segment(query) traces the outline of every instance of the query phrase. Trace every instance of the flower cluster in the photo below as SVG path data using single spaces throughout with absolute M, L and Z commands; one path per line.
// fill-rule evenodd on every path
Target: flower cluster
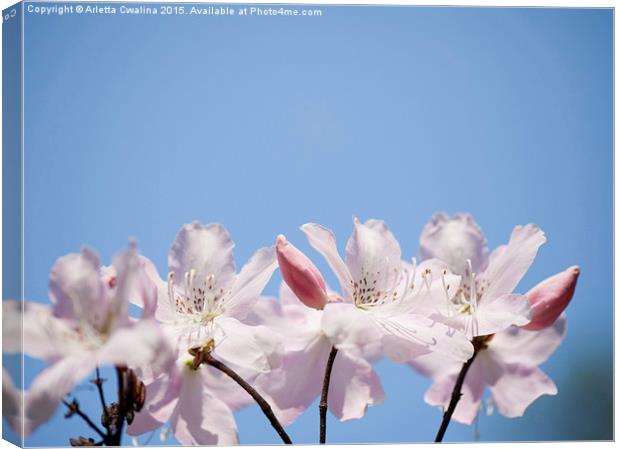
M 341 420 L 363 418 L 367 408 L 385 401 L 383 388 L 373 365 L 384 357 L 406 364 L 434 381 L 423 400 L 445 411 L 437 440 L 441 440 L 451 419 L 470 424 L 478 414 L 485 386 L 489 386 L 496 409 L 507 417 L 522 416 L 527 407 L 543 394 L 556 395 L 556 385 L 538 368 L 560 344 L 567 332 L 564 310 L 573 296 L 579 271 L 576 266 L 546 279 L 524 295 L 514 292 L 546 238 L 536 225 L 515 226 L 508 242 L 489 253 L 486 239 L 471 216 L 436 214 L 425 227 L 420 239 L 419 259 L 403 260 L 400 244 L 382 220 L 353 221 L 353 229 L 342 258 L 333 231 L 313 222 L 300 226 L 310 245 L 324 258 L 340 285 L 332 290 L 315 264 L 281 234 L 273 247 L 259 249 L 239 271 L 235 268 L 232 239 L 223 225 L 193 223 L 182 226 L 168 253 L 169 272 L 163 278 L 150 260 L 139 254 L 134 245 L 116 257 L 110 266 L 103 266 L 91 248 L 61 257 L 51 269 L 49 287 L 51 306 L 33 302 L 4 301 L 3 308 L 4 351 L 29 355 L 50 363 L 23 393 L 23 399 L 5 371 L 3 378 L 4 418 L 21 435 L 27 435 L 52 416 L 59 404 L 64 403 L 70 416 L 81 415 L 102 440 L 81 437 L 70 442 L 75 445 L 119 445 L 125 424 L 127 434 L 135 436 L 159 429 L 187 445 L 230 445 L 238 443 L 234 412 L 256 402 L 285 443 L 292 442 L 285 429 L 320 396 L 320 443 L 325 443 L 327 409 Z M 68 393 L 96 370 L 103 410 L 100 428 L 81 411 L 77 400 L 67 401 Z M 118 401 L 106 405 L 98 369 L 102 365 L 114 365 L 118 374 Z M 263 297 L 263 291 L 278 266 L 283 279 L 278 298 Z M 130 305 L 141 310 L 140 314 L 130 313 Z

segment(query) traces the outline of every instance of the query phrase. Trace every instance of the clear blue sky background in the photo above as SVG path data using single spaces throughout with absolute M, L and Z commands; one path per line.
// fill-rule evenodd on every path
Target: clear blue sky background
M 536 222 L 547 232 L 548 241 L 518 290 L 524 292 L 540 280 L 577 263 L 583 271 L 570 309 L 568 338 L 543 369 L 557 382 L 559 396 L 540 398 L 522 419 L 481 416 L 478 427 L 481 440 L 610 439 L 612 432 L 612 11 L 603 9 L 508 9 L 389 7 L 323 7 L 323 17 L 215 17 L 70 15 L 42 17 L 26 14 L 25 33 L 25 199 L 25 296 L 47 303 L 47 275 L 56 258 L 85 244 L 95 247 L 107 262 L 132 237 L 165 274 L 167 251 L 180 225 L 193 220 L 225 223 L 236 242 L 236 259 L 240 267 L 258 247 L 272 244 L 278 233 L 283 233 L 317 262 L 333 285 L 337 285 L 320 257 L 310 249 L 297 226 L 312 220 L 334 228 L 342 248 L 351 231 L 351 216 L 384 219 L 393 229 L 407 257 L 417 254 L 419 232 L 435 211 L 472 212 L 487 234 L 491 248 L 506 241 L 515 224 Z M 388 399 L 370 410 L 362 420 L 339 423 L 329 418 L 329 441 L 353 443 L 431 441 L 439 424 L 441 412 L 424 404 L 422 397 L 430 382 L 404 367 L 383 361 L 377 365 Z M 69 436 L 92 435 L 77 419 L 65 420 L 61 410 L 26 441 L 28 445 L 65 445 Z M 242 443 L 278 443 L 278 438 L 255 406 L 236 415 Z M 317 442 L 319 413 L 314 405 L 289 430 L 294 442 Z M 87 383 L 76 393 L 82 405 L 94 415 L 99 412 L 95 393 Z M 450 441 L 473 441 L 474 427 L 452 424 L 446 438 Z M 26 361 L 26 384 L 42 368 L 41 362 Z M 274 295 L 281 278 L 277 273 L 266 292 Z

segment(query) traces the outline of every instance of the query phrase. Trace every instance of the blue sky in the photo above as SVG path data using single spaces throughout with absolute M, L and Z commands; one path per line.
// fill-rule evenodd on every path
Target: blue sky
M 568 338 L 543 368 L 555 380 L 560 394 L 539 399 L 520 420 L 482 415 L 477 426 L 481 440 L 610 439 L 612 435 L 612 57 L 613 12 L 608 9 L 553 9 L 389 7 L 322 7 L 322 17 L 223 17 L 86 15 L 40 16 L 25 14 L 25 297 L 47 303 L 47 275 L 55 259 L 88 243 L 107 261 L 133 237 L 164 274 L 168 249 L 180 225 L 193 220 L 224 223 L 236 241 L 236 261 L 240 267 L 258 247 L 271 245 L 280 232 L 312 257 L 333 285 L 337 285 L 320 257 L 310 249 L 297 226 L 313 220 L 334 229 L 342 248 L 351 231 L 351 216 L 385 219 L 400 241 L 405 257 L 417 255 L 419 233 L 434 211 L 471 212 L 484 229 L 491 247 L 506 242 L 514 225 L 536 222 L 549 238 L 518 290 L 524 292 L 545 277 L 578 263 L 582 271 L 575 297 L 568 310 Z M 385 404 L 370 409 L 363 420 L 340 423 L 330 417 L 327 440 L 347 443 L 431 441 L 442 414 L 421 400 L 429 382 L 406 367 L 382 361 L 377 367 L 387 395 Z M 27 445 L 64 445 L 70 436 L 91 434 L 76 420 L 64 420 L 61 410 L 27 440 Z M 255 406 L 237 414 L 242 443 L 278 443 L 278 438 Z M 317 442 L 319 413 L 314 405 L 289 430 L 294 442 Z M 452 424 L 445 438 L 450 441 L 473 441 L 475 427 Z M 86 384 L 76 394 L 84 407 L 96 414 L 96 393 Z M 26 383 L 44 365 L 29 359 L 26 364 Z M 278 272 L 266 291 L 275 295 L 280 279 Z

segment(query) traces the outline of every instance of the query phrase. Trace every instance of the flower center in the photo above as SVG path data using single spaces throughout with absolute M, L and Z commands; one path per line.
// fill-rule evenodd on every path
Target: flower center
M 454 299 L 458 313 L 463 314 L 474 314 L 478 306 L 479 302 L 488 288 L 490 284 L 486 279 L 477 277 L 477 274 L 473 272 L 471 260 L 467 259 L 467 267 L 465 275 Z
M 213 274 L 206 275 L 201 281 L 196 275 L 196 270 L 192 269 L 184 274 L 184 282 L 183 286 L 175 286 L 174 279 L 174 273 L 170 272 L 168 276 L 168 293 L 169 299 L 174 309 L 178 315 L 182 315 L 189 316 L 196 323 L 207 323 L 212 321 L 224 312 L 223 306 L 225 299 L 229 292 L 223 288 L 217 288 Z
M 415 258 L 412 259 L 412 269 L 407 268 L 403 268 L 398 281 L 393 289 L 383 290 L 377 287 L 381 275 L 381 271 L 371 272 L 362 269 L 362 274 L 360 279 L 356 281 L 350 281 L 353 288 L 353 300 L 355 305 L 362 310 L 368 310 L 375 307 L 394 303 L 408 294 L 414 292 L 416 288 L 415 277 L 417 267 Z M 430 268 L 426 268 L 422 274 L 422 284 L 419 289 L 426 287 L 430 289 L 430 284 L 432 279 Z

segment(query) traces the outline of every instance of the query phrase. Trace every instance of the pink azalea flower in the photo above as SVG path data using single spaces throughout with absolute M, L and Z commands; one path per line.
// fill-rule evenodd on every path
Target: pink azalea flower
M 323 311 L 308 307 L 301 302 L 286 284 L 282 283 L 280 291 L 280 301 L 264 298 L 259 301 L 254 309 L 253 316 L 257 323 L 269 323 L 270 327 L 280 334 L 285 342 L 285 351 L 281 367 L 272 372 L 259 376 L 256 383 L 257 388 L 270 404 L 276 415 L 283 425 L 289 425 L 305 410 L 309 407 L 320 394 L 327 360 L 333 344 L 322 331 Z M 341 350 L 336 357 L 330 383 L 330 393 L 328 397 L 328 408 L 340 420 L 358 419 L 363 416 L 368 406 L 379 404 L 384 400 L 384 393 L 378 377 L 369 362 L 352 352 Z
M 278 363 L 278 342 L 274 333 L 264 326 L 254 327 L 245 325 L 243 321 L 254 306 L 277 266 L 274 247 L 259 249 L 237 275 L 232 252 L 234 245 L 226 229 L 218 224 L 203 225 L 195 222 L 182 226 L 169 252 L 168 259 L 170 270 L 167 282 L 161 280 L 153 263 L 144 257 L 142 262 L 148 275 L 157 286 L 157 304 L 155 316 L 162 324 L 181 354 L 191 349 L 210 343 L 214 344 L 214 355 L 226 363 L 259 371 L 268 371 Z
M 325 306 L 322 322 L 323 332 L 336 347 L 373 361 L 385 355 L 397 362 L 405 362 L 421 354 L 436 351 L 447 357 L 460 361 L 466 361 L 473 353 L 472 345 L 464 335 L 428 316 L 427 303 L 436 303 L 434 296 L 451 299 L 460 281 L 459 276 L 454 276 L 444 269 L 438 271 L 436 261 L 428 261 L 417 267 L 402 263 L 400 245 L 383 221 L 370 220 L 363 224 L 354 218 L 354 231 L 348 242 L 344 262 L 338 253 L 334 233 L 318 224 L 308 224 L 301 226 L 311 245 L 322 254 L 338 278 L 342 290 L 343 302 L 329 303 Z
M 485 388 L 489 387 L 495 407 L 505 417 L 521 417 L 529 405 L 542 395 L 554 395 L 558 392 L 555 383 L 537 366 L 547 360 L 566 336 L 566 319 L 562 315 L 553 325 L 539 331 L 530 331 L 514 326 L 487 338 L 486 348 L 479 351 L 467 373 L 460 398 L 452 418 L 457 421 L 466 424 L 471 424 L 478 413 Z M 463 365 L 449 362 L 435 354 L 428 354 L 413 360 L 410 364 L 420 373 L 433 379 L 434 382 L 425 395 L 424 399 L 428 404 L 444 408 L 448 406 L 457 377 Z
M 132 248 L 116 257 L 111 267 L 102 267 L 96 253 L 85 247 L 80 254 L 70 254 L 59 259 L 51 270 L 49 291 L 53 307 L 31 302 L 21 303 L 17 301 L 3 301 L 3 326 L 4 352 L 19 354 L 22 350 L 22 321 L 23 325 L 23 353 L 52 363 L 36 377 L 25 394 L 25 411 L 24 434 L 28 435 L 39 425 L 51 417 L 61 399 L 99 365 L 110 365 L 134 367 L 147 366 L 154 372 L 165 370 L 173 360 L 172 350 L 152 317 L 144 314 L 138 321 L 129 317 L 129 296 L 139 296 L 142 303 L 147 304 L 155 300 L 154 287 L 143 274 L 136 250 Z
M 546 240 L 543 232 L 535 225 L 515 226 L 507 245 L 502 245 L 489 254 L 486 240 L 479 227 L 470 215 L 459 214 L 451 218 L 444 214 L 436 214 L 425 227 L 420 238 L 420 255 L 424 258 L 437 258 L 445 262 L 450 270 L 462 276 L 462 282 L 458 291 L 451 299 L 438 304 L 438 310 L 449 319 L 445 322 L 462 329 L 470 337 L 493 334 L 514 325 L 525 325 L 530 322 L 531 309 L 526 296 L 512 293 L 514 289 L 532 264 L 539 248 Z
M 178 351 L 178 367 L 173 372 L 153 377 L 147 384 L 147 401 L 144 411 L 137 415 L 128 432 L 133 435 L 139 435 L 169 422 L 174 435 L 182 444 L 213 444 L 228 445 L 237 443 L 236 426 L 232 412 L 253 403 L 252 398 L 236 383 L 215 368 L 203 364 L 195 371 L 188 366 L 193 357 L 188 354 L 188 350 L 210 345 L 215 358 L 223 362 L 248 382 L 253 383 L 259 374 L 268 372 L 281 365 L 282 344 L 279 336 L 267 326 L 248 323 L 248 316 L 256 306 L 259 296 L 276 268 L 276 256 L 273 248 L 261 248 L 236 275 L 232 250 L 234 245 L 226 229 L 218 224 L 203 225 L 195 222 L 183 226 L 176 237 L 168 256 L 170 271 L 167 282 L 161 280 L 153 263 L 146 258 L 142 258 L 142 265 L 149 277 L 157 286 L 157 302 L 155 316 Z

